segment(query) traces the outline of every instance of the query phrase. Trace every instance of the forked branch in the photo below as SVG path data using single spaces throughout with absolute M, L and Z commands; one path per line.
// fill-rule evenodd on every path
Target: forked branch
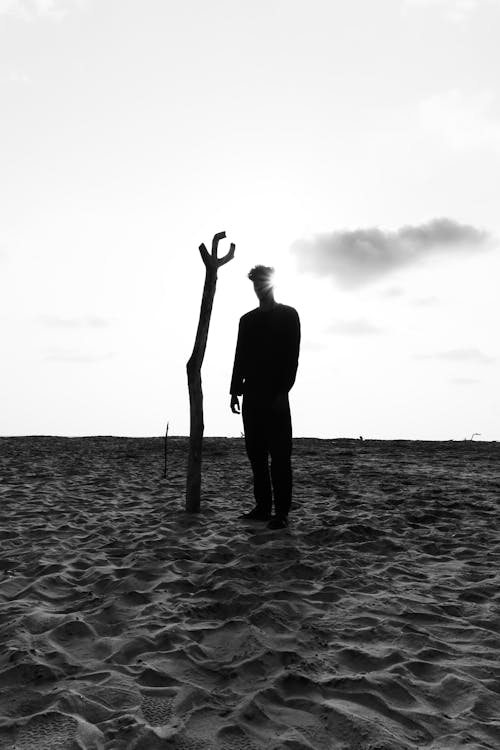
M 199 246 L 199 249 L 204 263 L 206 267 L 215 270 L 228 262 L 234 258 L 235 250 L 235 244 L 231 243 L 228 253 L 223 258 L 218 258 L 217 253 L 219 241 L 227 236 L 225 232 L 220 232 L 215 234 L 212 241 L 212 251 L 210 255 L 204 243 Z

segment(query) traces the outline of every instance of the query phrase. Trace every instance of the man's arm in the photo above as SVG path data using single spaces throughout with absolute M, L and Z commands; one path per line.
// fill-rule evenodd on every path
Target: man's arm
M 233 369 L 230 388 L 231 400 L 231 408 L 234 413 L 240 413 L 233 408 L 240 405 L 239 404 L 237 396 L 242 395 L 243 391 L 244 373 L 244 337 L 242 320 L 240 319 Z
M 290 391 L 295 382 L 298 365 L 300 347 L 301 333 L 300 320 L 297 311 L 292 308 L 292 313 L 287 321 L 287 325 L 285 339 L 285 347 L 283 369 L 283 386 L 287 393 Z

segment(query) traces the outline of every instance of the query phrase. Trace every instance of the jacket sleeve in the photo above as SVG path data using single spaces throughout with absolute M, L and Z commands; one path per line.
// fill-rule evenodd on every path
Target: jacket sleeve
M 287 392 L 291 390 L 295 382 L 298 365 L 300 347 L 301 333 L 300 320 L 297 312 L 294 308 L 287 323 L 283 364 L 283 381 L 282 385 Z
M 230 389 L 230 394 L 233 395 L 239 396 L 243 394 L 243 383 L 245 375 L 244 366 L 244 338 L 242 321 L 240 318 L 235 355 L 232 375 Z

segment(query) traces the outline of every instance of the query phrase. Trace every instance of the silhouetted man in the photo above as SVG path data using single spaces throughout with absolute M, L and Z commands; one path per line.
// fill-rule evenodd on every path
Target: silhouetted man
M 268 528 L 275 529 L 287 527 L 292 497 L 292 471 L 291 464 L 292 442 L 292 428 L 288 394 L 294 384 L 297 370 L 300 344 L 300 321 L 297 311 L 292 307 L 278 303 L 274 299 L 273 268 L 259 265 L 254 267 L 248 274 L 260 303 L 259 307 L 243 315 L 240 320 L 230 391 L 232 412 L 240 414 L 238 396 L 243 395 L 242 411 L 246 450 L 253 472 L 255 508 L 242 517 L 253 520 L 270 520 Z M 275 517 L 271 517 L 274 492 Z M 271 472 L 268 465 L 269 454 L 271 458 Z

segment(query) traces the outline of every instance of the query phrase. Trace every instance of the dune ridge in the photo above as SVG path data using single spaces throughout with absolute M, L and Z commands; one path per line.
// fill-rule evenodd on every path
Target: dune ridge
M 288 529 L 270 532 L 264 524 L 243 522 L 240 513 L 253 507 L 252 484 L 242 439 L 205 438 L 201 513 L 191 516 L 183 512 L 187 439 L 170 437 L 168 475 L 164 481 L 162 438 L 71 437 L 0 437 L 0 750 L 128 750 L 231 750 L 313 750 L 494 749 L 500 747 L 500 532 L 498 521 L 500 498 L 499 446 L 495 443 L 294 439 L 294 499 Z

